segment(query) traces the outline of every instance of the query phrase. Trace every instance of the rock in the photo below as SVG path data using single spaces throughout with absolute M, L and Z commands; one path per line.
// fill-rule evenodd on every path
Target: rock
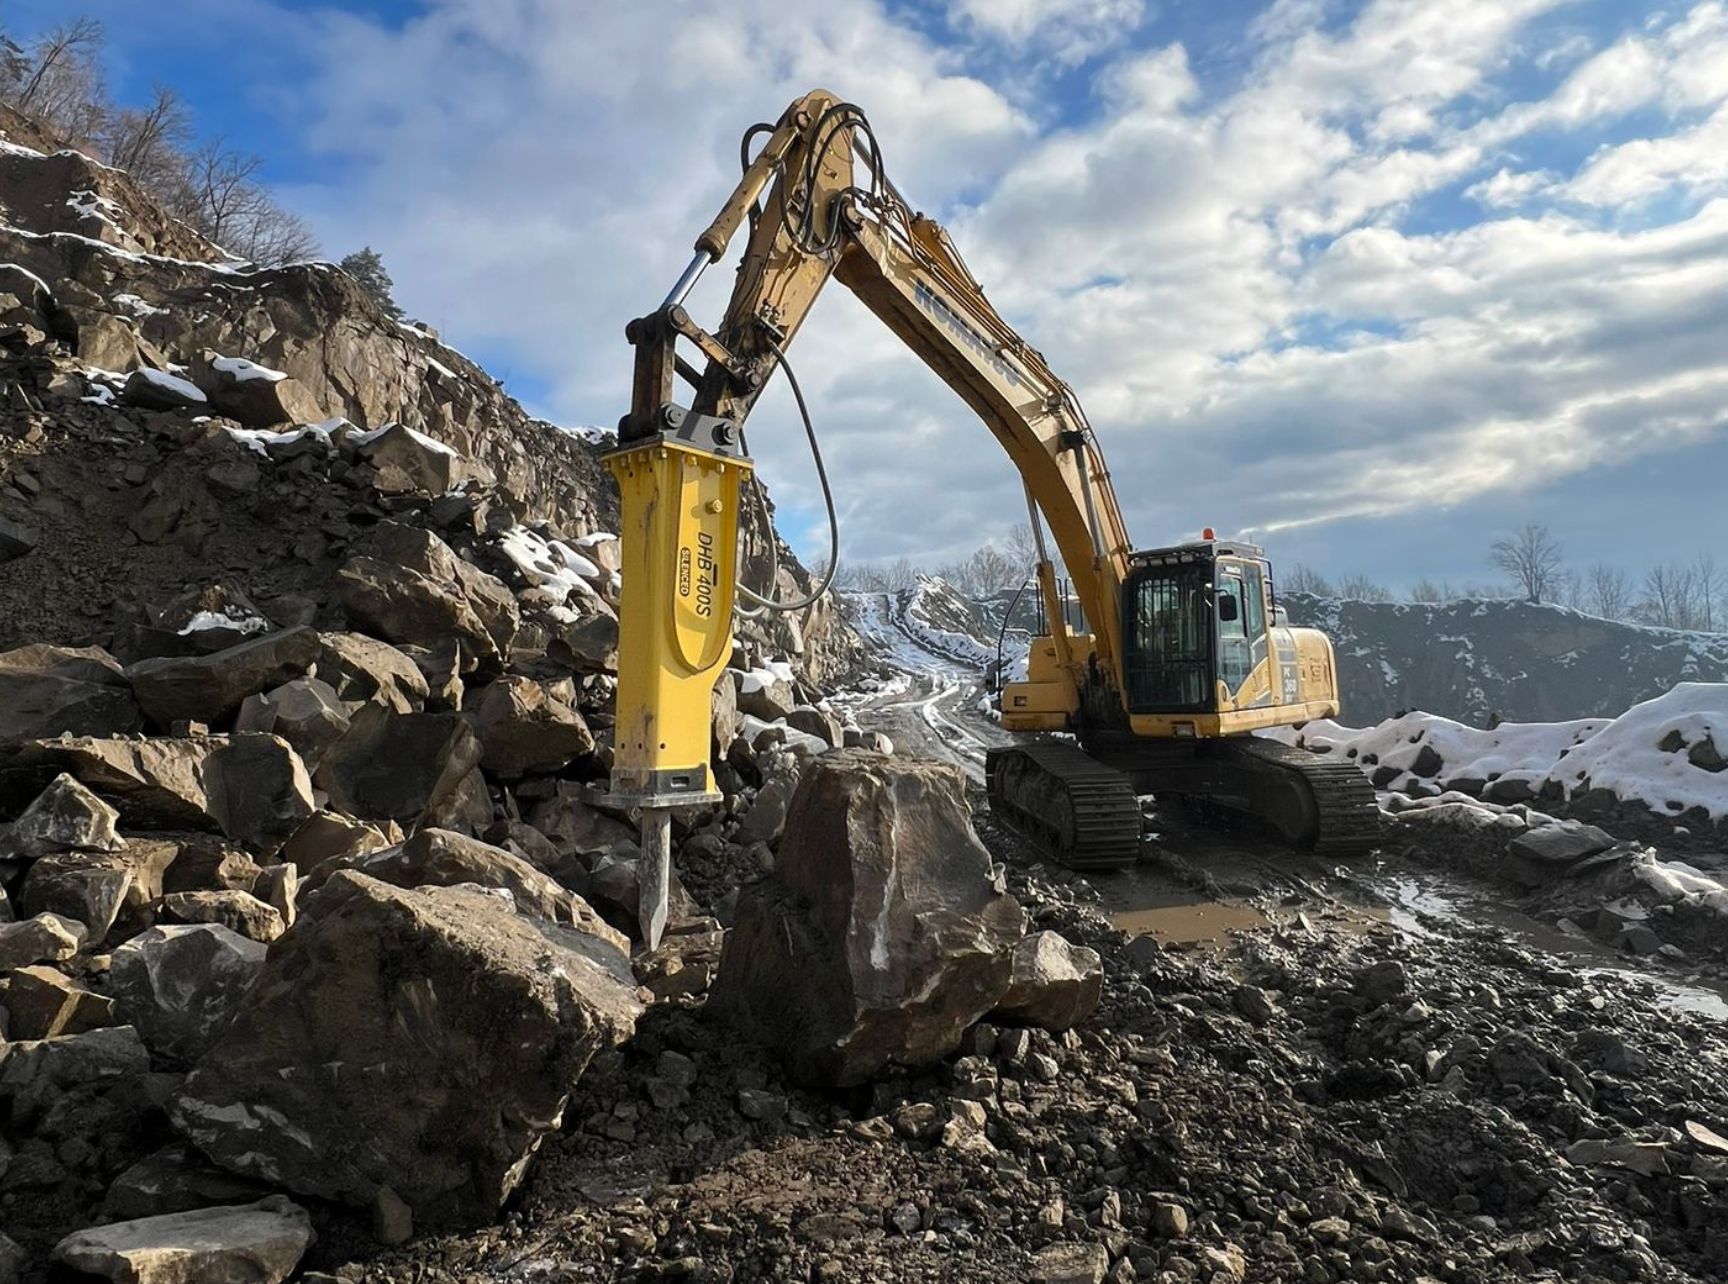
M 1535 789 L 1530 781 L 1522 777 L 1500 777 L 1484 784 L 1476 791 L 1484 800 L 1507 805 L 1531 802 L 1536 796 Z
M 218 841 L 193 838 L 181 845 L 176 856 L 163 874 L 161 892 L 171 893 L 222 890 L 252 891 L 262 873 L 262 867 L 246 854 Z
M 1267 993 L 1258 987 L 1247 985 L 1240 985 L 1232 992 L 1232 1000 L 1237 1010 L 1254 1026 L 1263 1026 L 1268 1024 L 1276 1013 L 1276 1007 Z
M 797 760 L 788 754 L 777 755 L 739 828 L 738 839 L 741 843 L 765 842 L 772 845 L 780 841 L 798 787 L 801 774 Z
M 829 746 L 840 747 L 844 744 L 845 736 L 844 726 L 836 715 L 824 710 L 810 706 L 797 706 L 785 715 L 787 726 L 824 740 Z
M 1101 1284 L 1110 1265 L 1108 1251 L 1100 1244 L 1059 1243 L 1048 1246 L 1034 1255 L 1028 1277 L 1032 1284 Z
M 1167 1200 L 1153 1204 L 1151 1219 L 1152 1228 L 1160 1236 L 1166 1238 L 1183 1238 L 1188 1233 L 1189 1223 L 1188 1213 L 1182 1205 Z
M 1647 1176 L 1667 1175 L 1670 1171 L 1668 1160 L 1669 1145 L 1665 1142 L 1622 1138 L 1618 1139 L 1583 1139 L 1573 1142 L 1564 1152 L 1569 1162 L 1581 1165 L 1603 1165 L 1626 1169 Z
M 1504 872 L 1512 880 L 1530 888 L 1541 887 L 1563 876 L 1567 868 L 1580 860 L 1612 847 L 1616 840 L 1599 828 L 1574 821 L 1560 821 L 1526 830 L 1510 842 Z
M 63 734 L 104 736 L 137 731 L 143 718 L 119 663 L 99 647 L 78 649 L 35 644 L 0 654 L 0 738 L 45 738 Z
M 1693 766 L 1710 773 L 1720 773 L 1728 769 L 1728 758 L 1716 745 L 1710 735 L 1689 746 L 1687 755 L 1688 761 Z
M 279 1284 L 291 1274 L 314 1237 L 308 1214 L 284 1196 L 270 1196 L 253 1204 L 194 1210 L 86 1229 L 66 1237 L 54 1248 L 54 1259 L 77 1271 L 110 1279 L 117 1284 Z
M 465 476 L 460 455 L 447 445 L 395 422 L 365 435 L 355 451 L 358 457 L 374 469 L 373 486 L 386 494 L 419 493 L 441 496 Z
M 1241 1248 L 1233 1244 L 1227 1244 L 1222 1247 L 1207 1246 L 1200 1249 L 1199 1256 L 1202 1264 L 1201 1269 L 1207 1273 L 1204 1277 L 1215 1281 L 1221 1276 L 1230 1281 L 1241 1281 L 1246 1278 L 1247 1270 L 1246 1258 Z
M 0 1233 L 0 1284 L 20 1284 L 27 1260 L 27 1254 L 18 1244 L 3 1233 Z
M 1377 1005 L 1389 1002 L 1409 992 L 1405 968 L 1396 960 L 1382 960 L 1358 971 L 1353 979 L 1356 992 L 1371 1003 Z
M 395 523 L 383 523 L 377 530 L 374 556 L 354 556 L 337 571 L 334 581 L 344 609 L 359 627 L 390 640 L 432 646 L 455 638 L 466 656 L 478 662 L 501 662 L 520 623 L 515 598 L 502 582 L 464 561 L 433 534 Z
M 293 864 L 301 871 L 310 873 L 329 861 L 351 862 L 352 857 L 389 846 L 400 839 L 400 830 L 392 823 L 393 837 L 381 828 L 338 813 L 325 811 L 311 816 L 279 852 L 280 859 Z
M 135 1029 L 129 1026 L 112 1026 L 83 1033 L 0 1045 L 0 1097 L 44 1096 L 82 1086 L 145 1074 L 150 1070 L 149 1056 Z
M 1013 946 L 1011 982 L 992 1013 L 995 1020 L 1038 1026 L 1056 1032 L 1067 1030 L 1088 1018 L 1096 1009 L 1102 995 L 1103 971 L 1099 954 L 1090 948 L 1073 946 L 1056 931 L 1041 931 L 1026 937 Z
M 381 705 L 370 705 L 357 712 L 347 733 L 327 749 L 315 775 L 318 786 L 328 793 L 330 807 L 361 819 L 414 822 L 454 792 L 480 761 L 483 748 L 465 720 L 457 714 L 395 713 Z
M 83 923 L 45 912 L 19 922 L 0 923 L 0 972 L 44 962 L 59 962 L 73 957 L 83 945 L 87 935 Z
M 737 1104 L 739 1113 L 748 1119 L 756 1121 L 773 1121 L 785 1116 L 788 1106 L 787 1099 L 782 1095 L 759 1089 L 746 1088 L 739 1090 Z
M 398 713 L 411 713 L 422 708 L 429 693 L 428 682 L 411 659 L 393 646 L 358 633 L 322 633 L 320 637 L 321 648 L 317 662 L 318 677 L 334 689 L 339 699 L 346 701 L 380 703 Z
M 1420 748 L 1410 768 L 1413 774 L 1420 777 L 1433 778 L 1440 776 L 1444 772 L 1446 765 L 1442 755 L 1429 743 L 1423 743 Z
M 562 793 L 539 804 L 529 816 L 529 825 L 548 839 L 561 856 L 596 857 L 622 844 L 634 844 L 638 833 L 631 826 L 594 808 L 575 795 Z
M 725 759 L 738 735 L 742 725 L 737 703 L 736 673 L 731 670 L 722 670 L 715 683 L 711 697 L 712 744 L 713 757 L 717 762 Z
M 251 1202 L 272 1193 L 267 1186 L 220 1170 L 185 1145 L 171 1145 L 155 1152 L 127 1168 L 110 1184 L 102 1205 L 102 1220 L 123 1221 L 206 1208 Z
M 305 673 L 317 660 L 320 650 L 319 635 L 312 628 L 297 628 L 260 637 L 209 655 L 147 659 L 134 664 L 126 671 L 139 704 L 146 716 L 163 729 L 181 721 L 198 721 L 215 726 L 236 712 L 245 698 Z
M 112 956 L 108 983 L 121 1015 L 135 1026 L 148 1047 L 161 1055 L 182 1063 L 191 1063 L 201 1056 L 232 1018 L 264 966 L 266 947 L 217 924 L 159 926 L 146 930 L 117 948 Z
M 291 927 L 297 916 L 297 905 L 300 883 L 297 866 L 290 861 L 262 869 L 251 893 L 258 899 L 275 909 L 280 916 L 285 927 Z
M 147 368 L 139 368 L 129 375 L 121 391 L 121 399 L 130 405 L 149 410 L 169 412 L 205 408 L 208 404 L 207 398 L 194 384 L 182 378 Z
M 208 890 L 175 893 L 163 897 L 161 907 L 163 915 L 171 921 L 186 924 L 217 924 L 256 942 L 267 943 L 281 936 L 287 926 L 281 912 L 244 890 Z
M 83 924 L 89 944 L 99 945 L 113 926 L 132 886 L 134 872 L 124 855 L 108 854 L 60 853 L 34 861 L 20 891 L 19 904 L 24 913 L 35 915 L 50 913 Z
M 737 707 L 741 714 L 749 715 L 770 723 L 786 718 L 797 705 L 790 683 L 770 670 L 758 669 L 736 675 Z
M 572 926 L 603 939 L 625 955 L 629 951 L 629 938 L 607 925 L 588 903 L 518 856 L 473 838 L 436 828 L 420 830 L 402 846 L 363 858 L 358 868 L 369 876 L 403 888 L 430 886 L 452 887 L 469 884 L 509 891 L 520 914 Z
M 405 1243 L 413 1237 L 413 1210 L 389 1185 L 380 1185 L 373 1201 L 373 1236 L 376 1241 L 387 1246 Z
M 11 1020 L 8 1037 L 15 1040 L 36 1040 L 81 1033 L 115 1024 L 115 1005 L 113 1000 L 79 985 L 54 968 L 35 965 L 16 969 L 10 973 L 3 1001 Z
M 117 832 L 118 811 L 106 803 L 71 776 L 61 772 L 0 838 L 0 857 L 7 859 L 31 858 L 64 851 L 118 852 L 127 845 Z
M 163 737 L 147 739 L 78 738 L 29 741 L 11 748 L 4 765 L 65 771 L 118 804 L 122 820 L 146 828 L 214 829 L 269 854 L 290 837 L 314 810 L 310 783 L 302 763 L 285 741 L 273 736 L 246 733 L 229 736 Z
M 498 903 L 497 894 L 468 888 L 401 889 L 343 870 L 303 907 L 301 922 L 270 950 L 263 975 L 233 1023 L 192 1072 L 170 1109 L 177 1128 L 223 1166 L 299 1192 L 370 1208 L 380 1185 L 389 1184 L 411 1208 L 417 1225 L 488 1221 L 518 1182 L 541 1137 L 558 1126 L 567 1095 L 594 1054 L 629 1037 L 639 1010 L 627 964 L 615 949 L 588 935 L 519 918 Z
M 217 412 L 251 429 L 273 429 L 287 425 L 320 423 L 327 417 L 325 409 L 303 384 L 279 371 L 275 371 L 246 360 L 204 352 L 194 368 L 196 382 Z
M 289 681 L 266 693 L 250 695 L 242 704 L 236 722 L 236 730 L 276 734 L 288 742 L 310 770 L 315 770 L 325 750 L 349 730 L 350 717 L 333 688 L 315 677 L 301 677 Z
M 617 673 L 618 621 L 615 612 L 605 601 L 576 593 L 563 612 L 551 621 L 553 632 L 547 649 L 548 657 L 578 672 L 591 673 Z M 568 612 L 579 612 L 574 619 L 564 618 Z
M 559 771 L 573 758 L 586 756 L 594 750 L 594 738 L 581 714 L 566 703 L 549 695 L 543 685 L 524 677 L 509 676 L 485 686 L 468 708 L 483 748 L 481 766 L 496 775 L 512 779 L 537 771 Z
M 1025 917 L 1017 904 L 992 882 L 990 858 L 971 828 L 960 770 L 943 764 L 881 758 L 858 751 L 839 751 L 817 760 L 806 772 L 792 807 L 773 874 L 744 890 L 709 1002 L 710 1009 L 784 1055 L 798 1079 L 841 1086 L 863 1082 L 889 1065 L 926 1066 L 955 1050 L 966 1028 L 994 1007 L 1008 989 Z
M 630 924 L 637 923 L 640 898 L 640 850 L 633 845 L 624 845 L 596 857 L 590 872 L 590 895 L 594 900 L 603 902 L 616 912 L 617 917 Z M 686 891 L 675 867 L 669 870 L 667 894 L 669 923 L 675 924 L 698 917 L 702 912 Z

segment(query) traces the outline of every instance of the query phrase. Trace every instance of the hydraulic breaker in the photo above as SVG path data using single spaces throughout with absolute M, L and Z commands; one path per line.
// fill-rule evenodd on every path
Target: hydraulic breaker
M 752 472 L 752 462 L 735 447 L 730 424 L 667 405 L 661 417 L 662 429 L 627 441 L 605 458 L 620 487 L 622 552 L 617 709 L 609 803 L 639 811 L 643 840 L 639 925 L 646 949 L 656 949 L 665 926 L 670 866 L 672 808 L 721 802 L 709 772 L 713 687 L 732 650 L 741 488 Z

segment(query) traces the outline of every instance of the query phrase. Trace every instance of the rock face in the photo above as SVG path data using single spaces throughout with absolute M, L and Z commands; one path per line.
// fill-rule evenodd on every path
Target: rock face
M 314 1237 L 307 1213 L 285 1197 L 272 1195 L 256 1203 L 168 1214 L 83 1230 L 65 1238 L 54 1250 L 55 1259 L 75 1270 L 125 1284 L 280 1284 L 294 1269 Z
M 890 1065 L 927 1065 L 955 1050 L 965 1029 L 997 1004 L 1008 988 L 1025 914 L 992 880 L 990 858 L 971 829 L 960 770 L 944 764 L 887 758 L 852 749 L 823 756 L 808 768 L 792 805 L 774 873 L 742 894 L 709 1005 L 785 1055 L 793 1074 L 807 1082 L 840 1085 L 860 1083 Z
M 215 924 L 163 925 L 142 932 L 113 951 L 108 985 L 116 999 L 120 1014 L 135 1026 L 147 1046 L 160 1055 L 186 1065 L 198 1059 L 225 1027 L 264 967 L 266 947 Z
M 369 1207 L 385 1185 L 409 1204 L 419 1225 L 489 1219 L 519 1180 L 542 1135 L 558 1125 L 567 1095 L 595 1053 L 629 1036 L 639 1010 L 626 961 L 608 944 L 569 929 L 538 928 L 485 892 L 463 888 L 398 889 L 353 871 L 338 872 L 306 908 L 294 930 L 272 947 L 259 983 L 221 1039 L 198 1064 L 170 1109 L 177 1127 L 203 1151 L 226 1167 L 303 1193 Z

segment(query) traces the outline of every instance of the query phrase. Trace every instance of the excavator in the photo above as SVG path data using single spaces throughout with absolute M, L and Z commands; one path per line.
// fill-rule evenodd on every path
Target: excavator
M 802 609 L 832 582 L 838 548 L 815 591 L 794 603 L 769 600 L 739 583 L 740 519 L 756 492 L 744 425 L 775 369 L 785 369 L 821 472 L 814 427 L 786 352 L 830 277 L 844 285 L 978 415 L 1023 479 L 1047 633 L 1032 640 L 1025 679 L 1004 685 L 999 699 L 1002 727 L 1030 737 L 989 753 L 985 774 L 991 811 L 1063 863 L 1082 870 L 1119 870 L 1136 862 L 1142 839 L 1141 796 L 1172 797 L 1257 819 L 1295 847 L 1338 856 L 1367 850 L 1379 834 L 1375 796 L 1360 770 L 1250 733 L 1338 713 L 1333 647 L 1323 632 L 1290 626 L 1276 598 L 1272 567 L 1260 547 L 1212 536 L 1179 546 L 1137 550 L 1130 541 L 1100 446 L 1075 394 L 993 308 L 942 226 L 911 208 L 885 175 L 875 135 L 861 109 L 821 89 L 795 100 L 776 122 L 752 125 L 741 142 L 742 176 L 660 308 L 626 327 L 635 354 L 632 399 L 607 462 L 620 485 L 622 582 L 616 722 L 609 802 L 640 812 L 643 836 L 641 935 L 652 949 L 664 928 L 674 808 L 720 801 L 709 768 L 712 688 L 732 653 L 734 610 Z M 692 288 L 747 224 L 747 240 L 724 317 L 713 331 L 698 325 L 684 306 Z M 1057 578 L 1052 542 L 1079 604 L 1077 622 Z

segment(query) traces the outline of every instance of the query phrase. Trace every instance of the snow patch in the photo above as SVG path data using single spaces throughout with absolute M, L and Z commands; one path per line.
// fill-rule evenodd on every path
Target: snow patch
M 280 382 L 288 377 L 285 372 L 275 370 L 242 358 L 219 356 L 212 361 L 211 365 L 215 370 L 229 375 L 237 382 L 246 382 L 260 380 L 272 383 Z

